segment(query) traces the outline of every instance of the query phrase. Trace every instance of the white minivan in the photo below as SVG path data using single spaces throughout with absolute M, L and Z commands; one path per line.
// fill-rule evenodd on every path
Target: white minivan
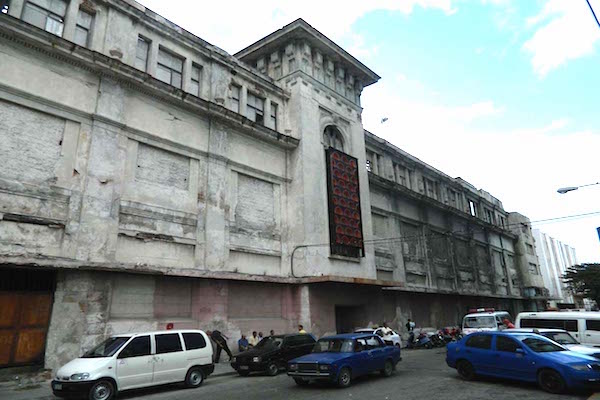
M 69 397 L 80 393 L 92 400 L 109 400 L 119 392 L 124 390 L 178 382 L 183 382 L 189 387 L 199 387 L 203 382 L 204 378 L 214 371 L 212 346 L 206 333 L 200 330 L 170 330 L 166 331 L 116 335 L 109 338 L 80 357 L 71 361 L 60 368 L 51 384 L 53 392 L 57 397 Z
M 600 347 L 600 312 L 584 312 L 574 311 L 554 312 L 551 311 L 547 312 L 523 312 L 518 315 L 515 324 L 516 328 L 545 328 L 564 329 L 577 339 L 582 344 Z
M 512 316 L 506 311 L 496 311 L 493 309 L 478 309 L 469 311 L 474 311 L 464 316 L 462 324 L 462 334 L 466 336 L 467 335 L 475 332 L 490 331 L 497 331 L 506 328 L 503 321 L 507 319 L 512 322 Z

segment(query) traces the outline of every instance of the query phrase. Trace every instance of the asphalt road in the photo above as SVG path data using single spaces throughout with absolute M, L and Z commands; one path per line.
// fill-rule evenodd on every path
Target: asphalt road
M 392 377 L 386 378 L 375 375 L 356 380 L 350 388 L 341 389 L 325 384 L 316 384 L 306 387 L 298 387 L 290 377 L 283 373 L 275 377 L 261 376 L 240 377 L 236 375 L 232 376 L 209 377 L 199 389 L 186 389 L 174 386 L 132 391 L 121 394 L 118 399 L 137 400 L 179 400 L 218 399 L 234 400 L 317 399 L 321 400 L 352 399 L 386 400 L 397 399 L 409 400 L 438 399 L 472 400 L 491 399 L 542 400 L 564 400 L 587 399 L 591 393 L 580 393 L 572 395 L 550 395 L 538 389 L 536 385 L 491 379 L 482 379 L 471 382 L 465 382 L 459 379 L 455 370 L 448 368 L 445 363 L 445 350 L 441 349 L 403 351 L 403 360 Z M 0 393 L 0 398 L 52 399 L 51 394 L 42 388 L 28 392 L 24 391 L 15 396 L 8 393 Z

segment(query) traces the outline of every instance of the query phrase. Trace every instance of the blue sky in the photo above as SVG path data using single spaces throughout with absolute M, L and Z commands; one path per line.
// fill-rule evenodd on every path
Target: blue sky
M 265 0 L 258 2 L 209 2 L 142 0 L 143 4 L 211 43 L 233 54 L 300 16 L 383 77 L 381 81 L 364 90 L 362 98 L 364 127 L 451 176 L 459 176 L 502 200 L 507 211 L 519 211 L 534 220 L 600 211 L 600 185 L 560 195 L 555 192 L 558 187 L 600 182 L 600 171 L 596 162 L 600 148 L 600 99 L 600 29 L 596 24 L 585 0 L 373 0 L 369 1 Z M 575 247 L 580 261 L 600 261 L 600 244 L 595 228 L 600 226 L 600 216 L 564 222 L 536 225 L 544 232 Z M 600 12 L 600 0 L 590 0 L 596 11 Z M 380 123 L 382 117 L 390 118 L 384 125 Z

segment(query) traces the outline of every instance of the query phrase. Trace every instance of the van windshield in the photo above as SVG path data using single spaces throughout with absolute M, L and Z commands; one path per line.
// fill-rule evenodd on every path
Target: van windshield
M 463 328 L 497 328 L 497 323 L 494 316 L 472 316 L 470 317 L 466 317 L 463 322 Z
M 118 337 L 113 337 L 109 338 L 97 346 L 85 353 L 81 358 L 91 358 L 110 357 L 114 355 L 130 338 L 125 336 L 120 336 Z

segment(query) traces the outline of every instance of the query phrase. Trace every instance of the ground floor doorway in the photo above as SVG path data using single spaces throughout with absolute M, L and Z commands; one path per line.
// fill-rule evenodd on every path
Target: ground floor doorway
M 43 364 L 46 340 L 51 311 L 55 281 L 55 275 L 53 271 L 46 271 L 9 268 L 0 268 L 0 368 L 17 366 Z
M 362 305 L 357 306 L 335 305 L 335 315 L 336 329 L 337 333 L 348 333 L 352 332 L 357 328 L 365 327 L 365 325 L 368 321 L 366 307 Z

